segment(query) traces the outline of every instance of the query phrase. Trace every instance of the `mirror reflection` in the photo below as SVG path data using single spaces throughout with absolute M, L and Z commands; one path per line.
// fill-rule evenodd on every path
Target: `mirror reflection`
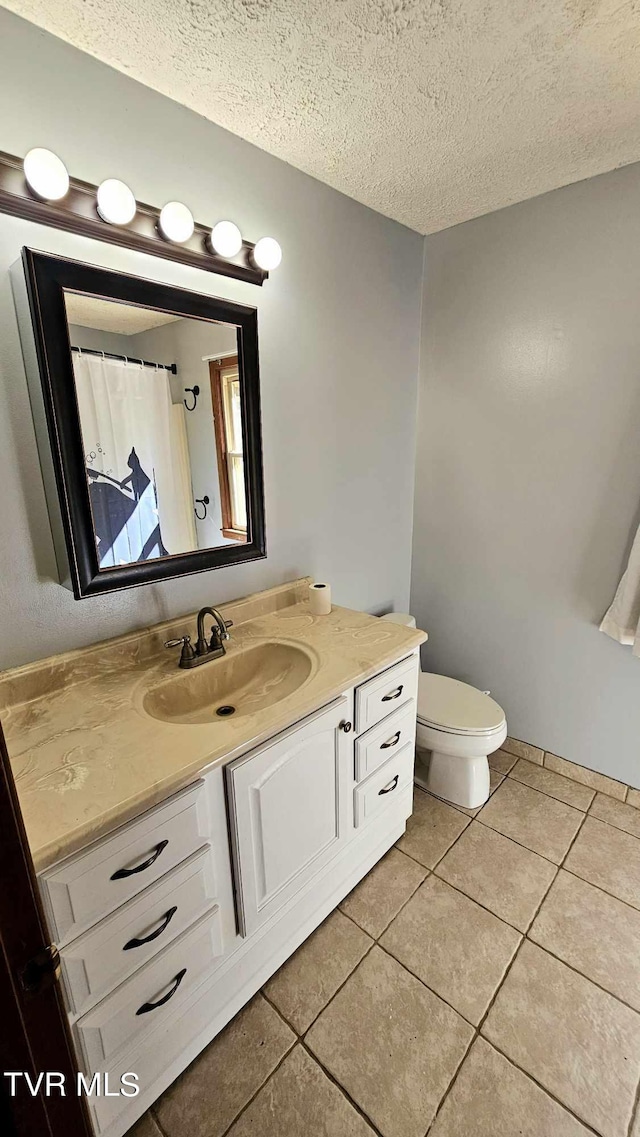
M 243 449 L 243 399 L 238 364 L 239 343 L 237 326 L 194 319 L 65 290 L 65 303 L 94 532 L 100 570 L 248 541 L 245 472 Z

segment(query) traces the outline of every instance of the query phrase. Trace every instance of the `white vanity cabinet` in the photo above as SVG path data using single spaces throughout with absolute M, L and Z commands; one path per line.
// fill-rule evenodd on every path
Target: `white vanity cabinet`
M 44 871 L 39 879 L 52 935 L 60 948 L 64 993 L 80 1068 L 87 1078 L 108 1074 L 110 1090 L 118 1089 L 123 1073 L 137 1073 L 141 1092 L 136 1096 L 89 1097 L 89 1107 L 96 1133 L 103 1137 L 121 1137 L 400 837 L 412 808 L 418 655 L 414 652 L 246 754 L 202 773 L 192 784 L 85 849 Z

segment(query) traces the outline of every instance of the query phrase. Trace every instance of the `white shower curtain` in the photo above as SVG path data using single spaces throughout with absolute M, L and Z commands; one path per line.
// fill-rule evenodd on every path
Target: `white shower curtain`
M 633 544 L 626 570 L 620 582 L 615 597 L 600 626 L 601 630 L 622 644 L 631 645 L 635 656 L 640 657 L 640 527 Z
M 180 518 L 182 522 L 182 533 L 176 533 L 176 547 L 183 551 L 192 551 L 198 549 L 197 532 L 193 505 L 194 497 L 191 478 L 191 467 L 184 402 L 171 404 L 171 447 L 176 479 L 175 488 L 175 501 L 184 503 L 180 511 Z
M 128 362 L 74 352 L 74 368 L 87 472 L 100 567 L 106 568 L 195 549 L 192 494 L 186 496 L 191 476 L 185 476 L 183 453 L 171 443 L 175 438 L 170 387 L 166 371 Z

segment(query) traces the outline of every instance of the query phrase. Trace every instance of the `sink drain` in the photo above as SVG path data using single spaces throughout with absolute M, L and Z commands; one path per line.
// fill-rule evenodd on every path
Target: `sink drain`
M 215 712 L 217 716 L 223 717 L 227 717 L 234 714 L 236 709 L 233 705 L 222 705 L 217 708 Z

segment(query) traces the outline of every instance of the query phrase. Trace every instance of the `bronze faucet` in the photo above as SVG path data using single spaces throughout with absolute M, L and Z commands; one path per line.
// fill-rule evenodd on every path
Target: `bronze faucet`
M 224 656 L 225 652 L 224 642 L 230 639 L 229 627 L 233 626 L 233 621 L 225 621 L 217 609 L 207 606 L 200 610 L 197 617 L 197 641 L 194 649 L 189 635 L 166 641 L 164 647 L 171 648 L 183 645 L 178 667 L 185 668 L 195 667 L 210 660 Z M 215 620 L 210 630 L 210 638 L 207 642 L 204 629 L 204 620 L 208 614 Z

